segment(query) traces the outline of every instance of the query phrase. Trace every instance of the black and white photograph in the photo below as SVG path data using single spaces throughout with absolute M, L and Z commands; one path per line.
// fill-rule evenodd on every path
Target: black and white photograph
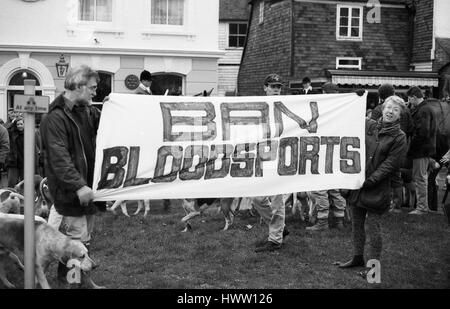
M 450 288 L 450 55 L 450 0 L 0 0 L 0 290 L 2 295 L 15 290 L 50 289 L 145 290 L 168 304 L 201 306 L 242 304 L 279 305 L 285 292 L 298 301 L 299 290 L 441 290 Z

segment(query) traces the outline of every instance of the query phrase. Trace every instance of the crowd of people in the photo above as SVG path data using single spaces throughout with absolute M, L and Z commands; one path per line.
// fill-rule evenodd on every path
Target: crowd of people
M 24 115 L 19 112 L 15 112 L 11 107 L 8 111 L 6 122 L 0 121 L 0 173 L 2 174 L 1 183 L 2 187 L 14 188 L 15 185 L 24 179 Z M 35 168 L 36 174 L 43 175 L 43 158 L 41 154 L 41 141 L 39 128 L 40 118 L 38 118 L 35 127 Z
M 346 209 L 350 209 L 352 224 L 353 256 L 347 261 L 339 264 L 340 268 L 365 267 L 364 248 L 368 235 L 368 258 L 380 260 L 382 249 L 381 229 L 384 214 L 388 212 L 398 212 L 405 203 L 404 198 L 405 188 L 413 190 L 416 197 L 415 209 L 411 211 L 410 215 L 424 215 L 437 210 L 437 200 L 436 177 L 440 168 L 450 161 L 450 152 L 448 142 L 447 117 L 449 109 L 447 102 L 425 97 L 420 87 L 412 87 L 406 92 L 407 102 L 397 95 L 393 86 L 386 83 L 378 89 L 379 105 L 366 114 L 366 179 L 361 189 L 352 191 L 335 189 L 307 193 L 317 204 L 317 222 L 306 229 L 314 233 L 329 229 L 329 214 L 334 218 L 332 228 L 343 228 Z M 95 97 L 99 74 L 87 66 L 80 66 L 69 70 L 64 85 L 65 91 L 52 102 L 48 113 L 36 127 L 36 163 L 37 171 L 48 178 L 48 184 L 55 203 L 48 220 L 71 238 L 81 240 L 89 249 L 94 223 L 94 213 L 105 210 L 105 203 L 93 202 L 94 195 L 92 190 L 96 136 L 101 112 L 89 102 Z M 7 121 L 0 128 L 0 168 L 8 173 L 8 186 L 12 187 L 23 178 L 23 116 L 10 110 Z M 282 249 L 284 240 L 289 233 L 285 223 L 287 195 L 252 197 L 251 203 L 268 227 L 268 236 L 256 244 L 255 252 L 268 252 Z M 283 82 L 279 75 L 271 74 L 264 80 L 262 88 L 267 96 L 281 95 Z M 152 81 L 151 73 L 143 71 L 140 77 L 141 82 L 135 94 L 152 95 L 150 88 Z M 299 95 L 318 93 L 312 89 L 310 78 L 304 78 L 304 88 Z M 322 85 L 322 93 L 339 93 L 338 87 L 330 82 Z M 58 268 L 58 278 L 65 282 L 67 268 L 61 262 Z M 166 210 L 170 204 L 170 200 L 164 200 Z

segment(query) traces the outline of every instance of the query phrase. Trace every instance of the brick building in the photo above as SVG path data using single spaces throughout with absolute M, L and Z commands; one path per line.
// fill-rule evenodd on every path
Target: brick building
M 433 28 L 435 10 L 433 1 L 381 0 L 379 6 L 372 7 L 368 4 L 378 1 L 270 0 L 250 0 L 251 10 L 247 42 L 245 47 L 238 79 L 238 95 L 262 95 L 262 81 L 267 74 L 275 72 L 281 75 L 285 81 L 284 93 L 295 93 L 300 86 L 302 78 L 306 76 L 310 77 L 315 88 L 319 88 L 325 81 L 331 81 L 339 85 L 341 91 L 348 91 L 362 87 L 369 90 L 369 105 L 377 102 L 376 90 L 381 83 L 388 82 L 394 84 L 400 93 L 412 85 L 428 88 L 438 86 L 438 74 L 430 64 L 429 60 L 433 46 Z M 431 33 L 427 30 L 431 22 Z
M 439 88 L 434 90 L 434 96 L 439 97 L 448 96 L 450 89 L 450 23 L 448 17 L 448 12 L 450 12 L 450 1 L 446 0 L 410 0 L 409 3 L 412 4 L 414 16 L 414 28 L 412 54 L 412 68 L 417 71 L 431 71 L 439 73 Z

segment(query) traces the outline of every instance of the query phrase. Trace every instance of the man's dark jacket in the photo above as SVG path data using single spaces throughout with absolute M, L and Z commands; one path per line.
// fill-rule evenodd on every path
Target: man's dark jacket
M 436 155 L 431 157 L 439 161 L 445 153 L 449 150 L 450 142 L 450 106 L 447 102 L 431 99 L 428 101 L 432 110 L 434 110 L 436 117 L 436 124 L 437 128 L 436 139 Z
M 54 204 L 58 213 L 65 216 L 81 216 L 90 214 L 94 214 L 97 210 L 97 206 L 92 203 L 88 206 L 81 206 L 76 191 L 84 186 L 88 186 L 92 188 L 92 184 L 87 182 L 87 164 L 85 151 L 82 142 L 80 129 L 73 117 L 71 111 L 65 103 L 63 95 L 59 95 L 51 104 L 49 108 L 49 112 L 42 121 L 40 129 L 41 130 L 45 167 L 45 172 L 48 179 L 48 184 L 50 192 L 54 199 Z M 95 131 L 93 145 L 95 145 L 95 139 L 100 117 L 100 111 L 94 106 L 87 107 L 89 121 L 91 126 Z M 95 157 L 94 153 L 91 157 Z
M 421 103 L 415 108 L 411 110 L 411 114 L 414 125 L 414 129 L 411 138 L 410 146 L 408 152 L 408 157 L 413 159 L 431 157 L 435 155 L 436 151 L 436 140 L 437 126 L 436 115 L 431 106 L 431 104 L 434 99 L 430 99 Z

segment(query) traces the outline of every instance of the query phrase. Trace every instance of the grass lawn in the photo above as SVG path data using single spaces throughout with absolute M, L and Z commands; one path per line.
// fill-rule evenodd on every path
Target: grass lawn
M 194 219 L 192 232 L 182 233 L 183 225 L 180 220 L 184 213 L 180 201 L 174 201 L 170 213 L 163 212 L 162 201 L 153 201 L 151 212 L 146 219 L 141 214 L 130 219 L 122 215 L 115 216 L 110 213 L 104 213 L 97 217 L 91 256 L 101 265 L 93 274 L 94 281 L 109 288 L 161 288 L 165 289 L 204 288 L 222 289 L 229 288 L 283 288 L 450 288 L 450 229 L 442 214 L 431 214 L 424 216 L 408 216 L 406 210 L 401 214 L 386 214 L 383 232 L 383 253 L 381 271 L 381 284 L 375 285 L 369 284 L 356 274 L 356 270 L 342 270 L 331 264 L 335 261 L 343 261 L 352 256 L 351 227 L 342 231 L 332 230 L 319 233 L 306 232 L 304 223 L 289 213 L 285 221 L 291 233 L 286 239 L 284 247 L 279 251 L 271 253 L 254 253 L 254 243 L 267 234 L 267 227 L 258 225 L 256 217 L 237 217 L 235 223 L 229 231 L 223 232 L 224 221 L 221 214 L 217 214 Z M 23 273 L 13 269 L 8 276 L 19 288 L 23 287 Z M 59 288 L 55 278 L 56 264 L 49 269 L 47 276 L 52 287 Z M 133 213 L 136 206 L 130 204 L 128 212 Z M 251 224 L 255 227 L 246 231 L 246 224 Z

